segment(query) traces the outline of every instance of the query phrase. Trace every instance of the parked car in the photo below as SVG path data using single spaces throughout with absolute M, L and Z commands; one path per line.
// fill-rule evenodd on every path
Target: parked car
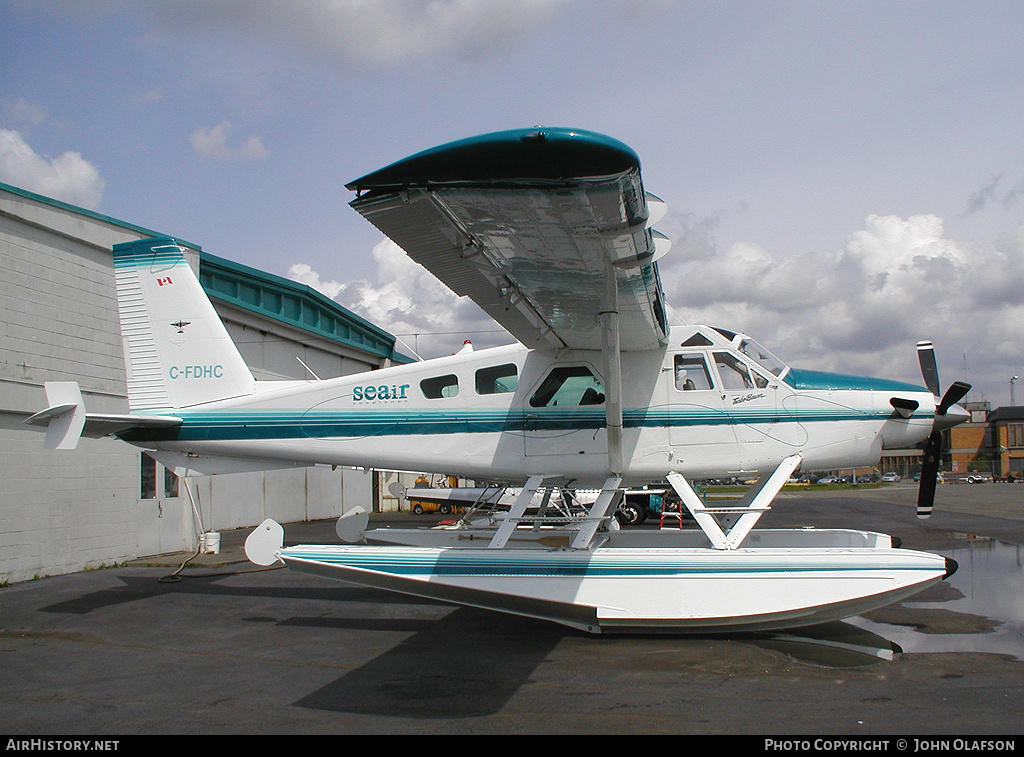
M 901 481 L 901 477 L 898 473 L 892 472 L 887 472 L 881 476 L 881 482 L 888 483 L 895 483 Z
M 879 481 L 879 477 L 875 474 L 864 474 L 857 477 L 856 482 L 857 484 L 875 483 Z
M 822 484 L 832 484 L 839 483 L 839 479 L 834 476 L 827 476 L 818 480 L 817 483 Z

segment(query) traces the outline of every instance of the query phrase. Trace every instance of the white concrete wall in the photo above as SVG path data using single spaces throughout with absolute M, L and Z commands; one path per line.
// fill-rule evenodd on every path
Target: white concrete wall
M 284 324 L 263 319 L 255 315 L 215 301 L 215 305 L 228 332 L 257 380 L 310 379 L 310 375 L 303 363 L 321 380 L 371 370 L 379 366 L 370 358 L 309 334 L 304 334 Z
M 127 413 L 124 361 L 117 315 L 111 245 L 153 235 L 58 203 L 46 202 L 0 189 L 0 584 L 109 565 L 141 556 L 191 550 L 198 544 L 192 507 L 182 488 L 178 497 L 142 498 L 140 486 L 141 450 L 115 439 L 82 440 L 77 451 L 45 451 L 42 432 L 21 422 L 46 406 L 43 384 L 47 381 L 79 381 L 89 411 Z M 284 522 L 334 517 L 353 506 L 371 507 L 371 476 L 358 470 L 311 468 L 192 479 L 205 529 L 221 530 L 253 526 L 268 516 Z M 257 378 L 305 377 L 296 354 L 323 378 L 371 368 L 374 360 L 294 330 L 224 306 L 219 309 Z

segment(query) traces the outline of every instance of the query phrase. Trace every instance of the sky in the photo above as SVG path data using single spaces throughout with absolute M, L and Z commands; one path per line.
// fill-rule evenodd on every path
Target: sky
M 976 387 L 966 399 L 1009 405 L 1013 378 L 1024 366 L 1024 3 L 1008 1 L 614 0 L 0 0 L 0 181 L 186 240 L 215 255 L 309 284 L 400 338 L 399 347 L 429 358 L 452 353 L 468 338 L 479 348 L 512 340 L 470 302 L 460 300 L 348 207 L 347 182 L 423 149 L 486 132 L 543 125 L 590 129 L 621 140 L 638 152 L 646 189 L 666 200 L 670 212 L 657 227 L 674 241 L 660 271 L 677 322 L 711 324 L 751 334 L 792 365 L 921 382 L 914 344 L 924 338 L 936 343 L 942 384 L 964 379 Z

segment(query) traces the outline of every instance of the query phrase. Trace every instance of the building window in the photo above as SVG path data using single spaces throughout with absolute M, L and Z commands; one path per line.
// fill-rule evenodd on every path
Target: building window
M 141 455 L 141 488 L 140 495 L 142 499 L 156 499 L 157 464 L 156 460 L 144 451 Z
M 1007 447 L 1024 447 L 1024 424 L 1007 424 Z
M 179 477 L 170 469 L 164 467 L 164 474 L 163 478 L 164 486 L 164 496 L 170 498 L 175 498 L 179 496 Z
M 179 496 L 179 477 L 171 470 L 163 467 L 148 453 L 142 452 L 141 456 L 140 469 L 140 499 L 175 498 Z

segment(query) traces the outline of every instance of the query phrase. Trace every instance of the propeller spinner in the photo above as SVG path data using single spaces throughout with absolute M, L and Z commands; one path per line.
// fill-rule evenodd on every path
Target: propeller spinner
M 936 405 L 934 428 L 925 445 L 918 495 L 917 516 L 923 519 L 929 517 L 932 513 L 941 457 L 942 431 L 966 420 L 968 415 L 957 407 L 952 413 L 951 408 L 970 391 L 971 385 L 956 380 L 946 391 Z M 934 348 L 930 341 L 920 341 L 917 346 L 919 361 L 926 386 L 938 399 L 940 395 L 940 386 Z

